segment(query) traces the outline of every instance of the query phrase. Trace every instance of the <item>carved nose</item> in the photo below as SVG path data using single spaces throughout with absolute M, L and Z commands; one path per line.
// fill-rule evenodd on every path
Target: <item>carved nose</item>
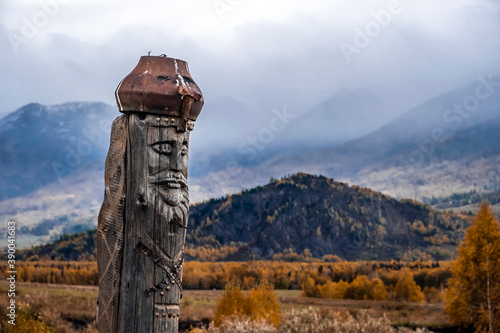
M 173 154 L 171 154 L 171 159 L 170 164 L 171 170 L 176 171 L 181 171 L 182 167 L 182 159 L 181 150 L 177 148 Z

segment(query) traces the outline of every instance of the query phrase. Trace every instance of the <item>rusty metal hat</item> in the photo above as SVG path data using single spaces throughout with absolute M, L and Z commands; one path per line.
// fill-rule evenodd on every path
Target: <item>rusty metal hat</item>
M 141 57 L 139 62 L 132 72 L 123 79 L 116 89 L 115 94 L 118 106 L 121 112 L 144 112 L 171 116 L 180 117 L 179 131 L 184 126 L 188 120 L 195 121 L 201 111 L 204 102 L 201 91 L 192 78 L 186 61 L 162 56 L 148 56 Z

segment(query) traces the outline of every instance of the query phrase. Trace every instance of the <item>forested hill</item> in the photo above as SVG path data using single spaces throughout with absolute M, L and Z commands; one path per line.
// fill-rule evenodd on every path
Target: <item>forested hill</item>
M 77 233 L 69 235 L 65 234 L 52 243 L 36 246 L 28 249 L 18 250 L 16 255 L 19 260 L 54 260 L 75 261 L 79 260 L 90 261 L 94 261 L 96 252 L 96 229 L 85 232 Z
M 308 249 L 315 258 L 330 254 L 349 260 L 422 259 L 447 259 L 452 256 L 472 218 L 471 216 L 438 211 L 427 205 L 411 200 L 397 200 L 369 189 L 345 184 L 326 177 L 298 173 L 286 178 L 271 181 L 268 185 L 218 199 L 214 199 L 191 207 L 187 245 L 216 247 L 234 245 L 241 247 L 240 253 L 242 257 L 235 255 L 234 259 L 242 259 L 246 256 L 257 258 L 271 258 L 276 254 L 293 251 L 299 253 Z
M 311 255 L 320 259 L 325 255 L 334 255 L 346 260 L 383 260 L 448 259 L 453 256 L 457 245 L 463 237 L 464 231 L 472 220 L 472 216 L 436 210 L 427 205 L 411 200 L 398 200 L 366 188 L 348 185 L 329 178 L 299 173 L 283 179 L 272 180 L 269 184 L 223 198 L 213 199 L 190 207 L 189 228 L 187 238 L 187 259 L 226 260 L 273 259 L 299 260 Z M 94 258 L 95 230 L 70 236 L 66 235 L 56 242 L 19 252 L 23 257 L 69 260 Z

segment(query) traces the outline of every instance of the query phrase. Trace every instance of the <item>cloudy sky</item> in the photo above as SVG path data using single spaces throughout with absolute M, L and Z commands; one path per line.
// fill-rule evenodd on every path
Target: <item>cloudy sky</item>
M 399 104 L 405 108 L 475 80 L 479 76 L 500 72 L 500 3 L 496 0 L 267 0 L 3 0 L 0 4 L 0 69 L 2 76 L 0 83 L 0 117 L 28 103 L 56 104 L 68 101 L 101 101 L 114 104 L 114 91 L 120 80 L 132 70 L 140 56 L 151 50 L 153 55 L 165 54 L 188 61 L 194 78 L 203 91 L 207 102 L 228 95 L 251 107 L 257 115 L 283 105 L 298 113 L 306 111 L 342 88 L 365 88 Z

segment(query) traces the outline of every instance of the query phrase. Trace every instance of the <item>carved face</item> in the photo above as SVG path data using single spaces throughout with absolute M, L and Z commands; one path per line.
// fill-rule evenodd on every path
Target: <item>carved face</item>
M 149 180 L 150 184 L 158 186 L 157 190 L 164 202 L 170 206 L 179 206 L 183 201 L 187 201 L 188 206 L 188 186 L 187 182 L 188 166 L 188 157 L 189 131 L 183 132 L 177 132 L 176 128 L 177 118 L 168 118 L 168 123 L 165 123 L 163 118 L 158 124 L 158 126 L 149 126 L 148 131 L 148 156 Z

